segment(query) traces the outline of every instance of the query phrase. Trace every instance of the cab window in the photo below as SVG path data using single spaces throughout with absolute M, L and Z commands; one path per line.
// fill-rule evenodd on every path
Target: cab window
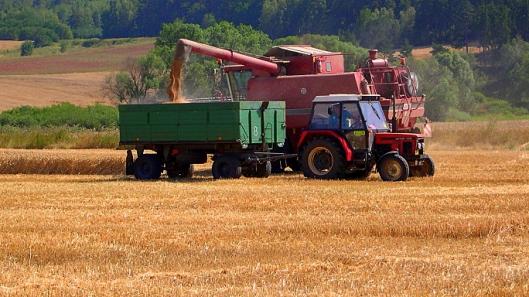
M 359 107 L 357 103 L 343 103 L 342 114 L 341 128 L 344 130 L 360 130 L 365 129 L 364 123 L 361 115 Z
M 340 129 L 340 123 L 341 103 L 319 103 L 314 105 L 314 111 L 310 126 L 311 129 L 327 129 L 336 130 Z

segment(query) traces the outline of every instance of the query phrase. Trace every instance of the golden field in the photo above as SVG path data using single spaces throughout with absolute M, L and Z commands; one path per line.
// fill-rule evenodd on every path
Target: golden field
M 0 175 L 0 295 L 13 296 L 194 296 L 242 296 L 269 295 L 296 296 L 374 295 L 395 296 L 453 295 L 464 296 L 529 296 L 529 151 L 437 150 L 430 152 L 438 164 L 438 174 L 433 178 L 415 179 L 402 183 L 382 183 L 374 173 L 368 181 L 326 181 L 306 180 L 300 175 L 291 173 L 266 179 L 243 179 L 232 181 L 213 181 L 204 166 L 196 179 L 180 181 L 139 182 L 121 175 L 124 152 L 111 150 L 81 151 L 68 150 L 36 151 L 0 150 L 0 166 L 3 173 L 14 173 L 13 167 L 37 167 L 47 163 L 64 168 L 82 168 L 96 162 L 99 169 L 85 170 L 100 175 Z

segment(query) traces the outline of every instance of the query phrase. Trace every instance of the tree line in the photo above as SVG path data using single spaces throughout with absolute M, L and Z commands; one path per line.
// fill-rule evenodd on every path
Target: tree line
M 367 48 L 376 47 L 383 50 L 398 48 L 408 45 L 429 45 L 433 43 L 448 44 L 460 47 L 473 43 L 489 48 L 496 48 L 516 37 L 529 41 L 529 0 L 380 0 L 374 1 L 360 0 L 356 1 L 344 0 L 189 0 L 174 1 L 160 0 L 0 0 L 0 39 L 33 39 L 44 38 L 43 44 L 51 40 L 72 38 L 156 36 L 164 23 L 169 23 L 177 19 L 207 27 L 222 19 L 235 24 L 247 24 L 264 32 L 274 38 L 286 36 L 307 34 L 338 35 L 342 40 L 349 41 Z

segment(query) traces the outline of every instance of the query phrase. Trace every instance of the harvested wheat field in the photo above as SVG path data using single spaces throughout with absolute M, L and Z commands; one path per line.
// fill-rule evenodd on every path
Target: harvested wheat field
M 9 109 L 23 105 L 40 106 L 46 106 L 61 102 L 68 102 L 79 105 L 87 105 L 97 103 L 109 103 L 109 100 L 104 96 L 103 87 L 105 79 L 111 72 L 94 72 L 92 73 L 47 74 L 47 75 L 38 74 L 34 75 L 0 75 L 0 88 L 2 91 L 0 94 L 0 111 Z
M 363 295 L 393 295 L 526 296 L 529 290 L 529 151 L 436 151 L 432 153 L 438 165 L 438 174 L 435 178 L 415 179 L 402 183 L 382 183 L 374 173 L 368 181 L 314 181 L 292 173 L 265 179 L 243 179 L 232 181 L 212 181 L 204 167 L 202 174 L 193 180 L 177 181 L 138 182 L 120 175 L 124 153 L 109 150 L 87 151 L 23 151 L 1 150 L 0 168 L 24 166 L 29 174 L 32 168 L 54 164 L 88 166 L 85 160 L 108 160 L 97 165 L 114 169 L 95 171 L 113 175 L 0 175 L 0 295 L 27 296 L 43 295 L 50 296 L 158 296 L 193 295 L 197 296 L 278 295 L 288 296 Z M 35 160 L 22 164 L 9 159 L 25 159 Z
M 10 50 L 19 49 L 23 41 L 5 40 L 0 40 L 0 51 Z

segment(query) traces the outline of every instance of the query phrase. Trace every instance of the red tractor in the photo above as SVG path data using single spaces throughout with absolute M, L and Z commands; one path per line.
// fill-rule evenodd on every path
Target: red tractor
M 313 103 L 309 126 L 301 133 L 297 147 L 303 172 L 306 177 L 324 179 L 349 178 L 367 178 L 375 167 L 384 181 L 404 181 L 410 176 L 433 176 L 435 172 L 435 166 L 433 161 L 429 156 L 424 154 L 424 138 L 415 133 L 391 133 L 381 105 L 379 96 L 367 95 L 331 95 L 315 97 Z

